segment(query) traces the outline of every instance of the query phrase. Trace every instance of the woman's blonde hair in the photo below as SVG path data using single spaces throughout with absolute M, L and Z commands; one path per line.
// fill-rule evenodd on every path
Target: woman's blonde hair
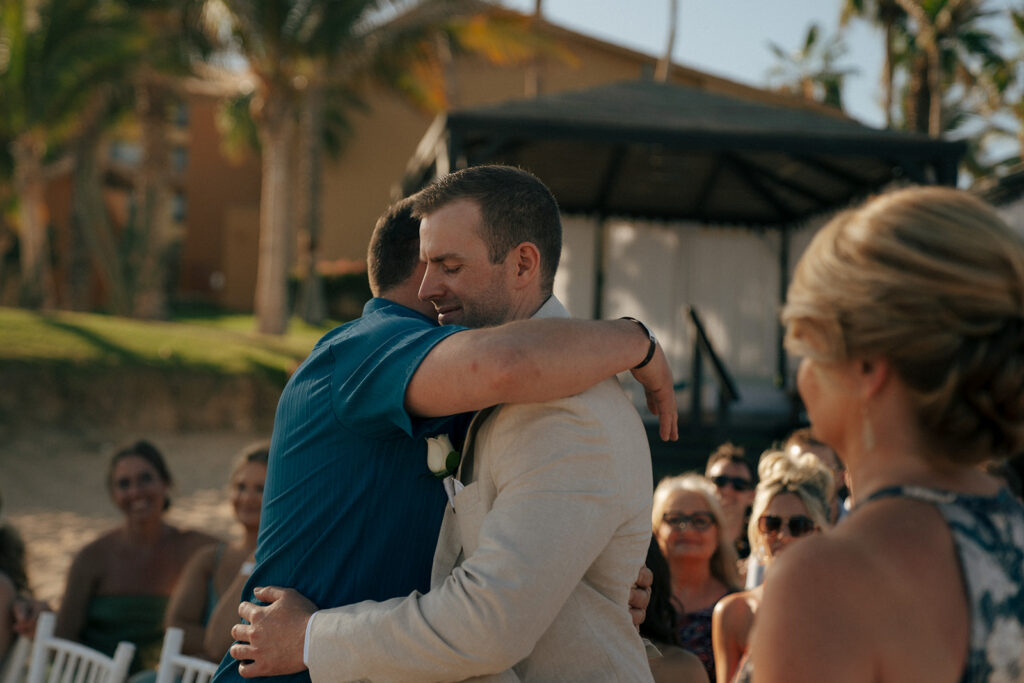
M 652 531 L 656 533 L 662 523 L 662 518 L 670 495 L 678 491 L 687 491 L 699 494 L 703 497 L 716 521 L 717 535 L 717 549 L 710 559 L 710 570 L 712 575 L 731 589 L 740 589 L 741 583 L 737 566 L 738 558 L 733 539 L 727 537 L 723 523 L 724 514 L 714 484 L 704 475 L 694 472 L 663 478 L 654 491 L 652 510 Z
M 932 436 L 938 454 L 968 464 L 1015 454 L 1024 446 L 1024 243 L 987 204 L 965 192 L 941 187 L 914 187 L 877 196 L 856 209 L 837 216 L 816 235 L 797 266 L 782 315 L 788 350 L 826 362 L 884 356 L 911 392 L 921 429 Z
M 799 497 L 807 510 L 808 515 L 820 530 L 830 528 L 829 513 L 833 493 L 833 475 L 829 468 L 813 453 L 807 452 L 792 454 L 781 451 L 766 451 L 761 457 L 758 466 L 759 482 L 756 489 L 748 531 L 752 551 L 763 564 L 769 557 L 767 545 L 758 527 L 758 521 L 774 498 L 779 494 L 791 493 Z
M 235 457 L 228 480 L 229 486 L 233 483 L 235 479 L 245 466 L 249 464 L 259 464 L 268 467 L 270 440 L 262 440 L 251 443 L 244 447 Z

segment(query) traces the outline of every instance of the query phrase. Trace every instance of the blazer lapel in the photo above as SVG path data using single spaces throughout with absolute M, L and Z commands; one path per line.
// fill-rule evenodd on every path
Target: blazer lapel
M 454 567 L 458 566 L 463 554 L 463 545 L 453 507 L 447 501 L 433 561 L 431 575 L 431 587 L 439 586 L 450 574 Z M 466 484 L 470 483 L 474 474 L 473 457 L 476 434 L 479 428 L 498 406 L 493 406 L 479 411 L 471 421 L 463 446 L 460 464 L 455 476 L 460 481 Z
M 473 481 L 474 471 L 474 459 L 475 441 L 476 435 L 480 427 L 492 413 L 496 410 L 498 406 L 492 406 L 479 411 L 473 418 L 468 429 L 458 470 L 455 477 L 465 485 Z

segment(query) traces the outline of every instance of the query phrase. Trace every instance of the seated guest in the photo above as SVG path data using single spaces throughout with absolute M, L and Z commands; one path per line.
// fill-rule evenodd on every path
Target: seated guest
M 793 432 L 787 439 L 784 446 L 784 450 L 792 455 L 797 455 L 801 453 L 811 453 L 818 457 L 825 466 L 831 471 L 833 478 L 833 494 L 829 514 L 829 518 L 832 524 L 836 524 L 848 513 L 849 495 L 845 467 L 835 450 L 815 437 L 810 427 L 804 427 Z
M 749 531 L 752 542 L 752 555 L 766 566 L 791 543 L 807 535 L 830 527 L 828 512 L 832 496 L 832 476 L 827 467 L 814 454 L 771 451 L 764 454 L 758 466 L 759 481 L 756 491 Z M 718 683 L 729 683 L 734 677 L 746 652 L 753 619 L 761 600 L 762 586 L 725 597 L 715 606 L 712 622 L 712 633 Z
M 678 619 L 672 604 L 669 568 L 659 549 L 657 539 L 652 535 L 645 564 L 653 574 L 650 598 L 645 618 L 638 628 L 647 648 L 648 660 L 655 683 L 708 683 L 707 674 L 701 661 L 692 653 L 681 648 L 678 629 Z
M 714 485 L 705 477 L 695 472 L 663 479 L 653 494 L 652 525 L 659 547 L 669 566 L 671 583 L 671 597 L 679 619 L 680 645 L 699 657 L 712 681 L 716 679 L 711 636 L 712 611 L 719 599 L 738 590 L 741 584 L 737 569 L 737 560 L 733 537 L 727 533 L 722 522 L 723 514 Z
M 750 548 L 747 536 L 747 527 L 755 484 L 752 467 L 745 457 L 745 450 L 741 447 L 728 442 L 721 445 L 710 455 L 706 464 L 705 475 L 715 486 L 717 495 L 722 506 L 724 531 L 734 542 L 738 556 L 742 561 L 748 557 Z M 745 563 L 740 563 L 739 568 L 741 578 L 745 572 Z
M 72 562 L 58 616 L 56 632 L 58 636 L 79 642 L 111 656 L 121 640 L 135 643 L 137 648 L 131 671 L 157 666 L 164 632 L 163 621 L 168 601 L 186 563 L 198 549 L 217 540 L 199 531 L 177 529 L 164 521 L 164 514 L 170 504 L 169 491 L 173 481 L 162 454 L 148 441 L 139 441 L 117 451 L 111 458 L 107 474 L 107 487 L 114 503 L 124 515 L 123 523 L 83 547 Z
M 182 652 L 220 662 L 233 641 L 230 634 L 231 627 L 238 622 L 237 606 L 241 599 L 242 588 L 250 573 L 259 527 L 262 497 L 267 470 L 269 444 L 262 442 L 248 446 L 237 458 L 229 478 L 229 494 L 234 513 L 243 530 L 242 536 L 233 543 L 220 542 L 203 548 L 196 552 L 185 567 L 180 581 L 171 597 L 164 625 L 179 627 L 184 633 Z
M 30 595 L 26 566 L 25 544 L 16 528 L 6 522 L 0 521 L 0 671 L 6 671 L 6 658 L 18 636 L 15 627 L 17 619 L 15 608 L 18 601 Z

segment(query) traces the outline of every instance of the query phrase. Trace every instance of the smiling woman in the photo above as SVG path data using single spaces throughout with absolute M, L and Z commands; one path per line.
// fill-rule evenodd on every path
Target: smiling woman
M 655 490 L 652 509 L 652 528 L 661 551 L 669 566 L 673 606 L 678 614 L 680 645 L 698 656 L 712 681 L 716 680 L 715 663 L 712 652 L 711 622 L 713 609 L 718 601 L 739 588 L 740 580 L 737 571 L 737 557 L 732 537 L 724 525 L 724 513 L 712 482 L 697 472 L 663 479 Z
M 58 618 L 57 635 L 79 642 L 111 655 L 121 639 L 137 645 L 133 671 L 156 665 L 163 636 L 163 618 L 168 599 L 187 560 L 198 548 L 217 540 L 201 532 L 178 529 L 164 522 L 164 514 L 170 505 L 171 475 L 160 452 L 148 441 L 139 441 L 117 451 L 111 458 L 107 474 L 107 487 L 113 501 L 124 517 L 123 524 L 107 532 L 81 550 L 72 562 Z

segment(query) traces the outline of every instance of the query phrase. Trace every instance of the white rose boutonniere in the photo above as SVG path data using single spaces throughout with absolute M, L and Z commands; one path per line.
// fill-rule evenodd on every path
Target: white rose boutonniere
M 426 439 L 427 445 L 427 462 L 428 468 L 434 476 L 440 479 L 454 475 L 458 468 L 461 457 L 459 452 L 455 450 L 447 434 Z
M 454 497 L 464 488 L 463 484 L 454 477 L 460 463 L 461 457 L 460 453 L 456 451 L 447 435 L 440 435 L 432 438 L 426 438 L 427 446 L 427 466 L 433 475 L 441 480 L 450 504 L 454 511 Z

